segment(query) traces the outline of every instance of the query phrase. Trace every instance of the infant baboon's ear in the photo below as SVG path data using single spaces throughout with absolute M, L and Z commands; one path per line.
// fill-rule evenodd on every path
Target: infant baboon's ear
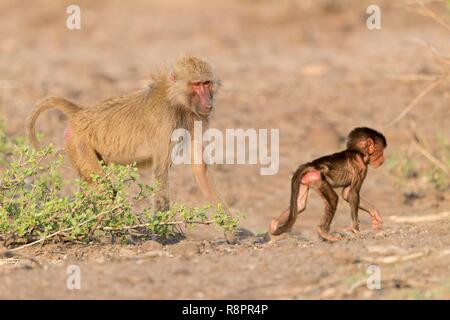
M 375 151 L 375 144 L 373 140 L 374 139 L 368 138 L 366 140 L 367 149 L 367 153 L 370 155 L 374 153 L 373 152 Z

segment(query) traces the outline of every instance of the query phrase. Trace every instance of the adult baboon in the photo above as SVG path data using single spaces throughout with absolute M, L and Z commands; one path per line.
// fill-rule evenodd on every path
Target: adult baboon
M 124 96 L 108 99 L 90 107 L 81 107 L 63 98 L 55 97 L 46 98 L 36 104 L 27 121 L 27 133 L 30 141 L 34 146 L 38 145 L 35 133 L 35 121 L 44 110 L 55 108 L 64 112 L 68 118 L 68 124 L 64 136 L 65 147 L 73 166 L 81 177 L 89 182 L 92 173 L 103 174 L 99 159 L 107 163 L 129 164 L 136 162 L 139 168 L 151 167 L 160 185 L 156 195 L 156 210 L 164 210 L 169 207 L 168 174 L 171 163 L 171 136 L 174 129 L 183 128 L 193 133 L 194 121 L 202 121 L 203 126 L 207 127 L 210 115 L 213 108 L 215 95 L 219 86 L 219 81 L 215 76 L 209 62 L 191 55 L 185 55 L 178 59 L 171 70 L 154 76 L 154 82 L 146 88 Z M 219 202 L 219 197 L 208 174 L 206 165 L 202 160 L 200 164 L 193 163 L 192 168 L 196 181 L 207 200 L 213 203 Z M 194 148 L 195 144 L 200 145 L 201 141 L 191 140 L 191 150 L 203 151 L 203 145 L 199 148 Z M 191 134 L 192 140 L 196 136 Z

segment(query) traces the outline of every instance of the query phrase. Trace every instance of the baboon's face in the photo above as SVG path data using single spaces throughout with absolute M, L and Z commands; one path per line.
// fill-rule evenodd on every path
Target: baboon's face
M 369 163 L 372 167 L 377 168 L 381 166 L 384 162 L 384 147 L 381 146 L 377 144 L 375 144 L 373 148 L 369 154 Z
M 364 154 L 368 156 L 368 164 L 373 167 L 376 168 L 380 167 L 384 162 L 384 147 L 370 138 L 366 138 L 368 139 L 363 139 L 358 142 L 357 145 L 360 151 Z
M 203 116 L 208 116 L 211 112 L 213 108 L 213 86 L 212 81 L 208 80 L 209 81 L 194 81 L 189 83 L 190 89 L 191 87 L 190 106 L 194 112 Z

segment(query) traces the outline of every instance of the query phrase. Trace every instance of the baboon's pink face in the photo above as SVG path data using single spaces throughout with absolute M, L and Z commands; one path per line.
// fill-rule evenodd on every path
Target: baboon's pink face
M 195 81 L 190 83 L 192 91 L 191 100 L 190 98 L 191 107 L 194 108 L 195 112 L 203 116 L 208 116 L 212 110 L 213 106 L 213 92 L 212 87 L 213 85 L 211 81 Z
M 369 156 L 369 162 L 368 160 L 369 165 L 375 168 L 377 168 L 381 166 L 384 162 L 384 147 L 379 144 L 376 144 L 373 139 L 369 138 L 364 140 L 359 141 L 358 145 L 361 152 Z
M 381 146 L 377 145 L 376 144 L 369 155 L 369 163 L 372 167 L 377 168 L 381 166 L 384 162 L 384 148 Z

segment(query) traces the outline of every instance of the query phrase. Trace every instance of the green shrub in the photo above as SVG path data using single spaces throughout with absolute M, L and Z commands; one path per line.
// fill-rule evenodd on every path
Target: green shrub
M 226 231 L 233 231 L 237 226 L 238 220 L 228 215 L 220 203 L 216 208 L 209 205 L 192 208 L 178 204 L 173 206 L 170 210 L 162 212 L 152 212 L 148 207 L 139 213 L 135 211 L 136 204 L 149 198 L 158 186 L 137 183 L 138 173 L 135 165 L 122 166 L 118 165 L 103 166 L 105 175 L 93 175 L 94 186 L 80 180 L 74 181 L 78 191 L 71 196 L 64 196 L 61 191 L 64 182 L 59 173 L 65 159 L 51 145 L 38 150 L 29 147 L 22 138 L 9 139 L 5 133 L 3 125 L 0 125 L 0 239 L 6 246 L 32 244 L 47 241 L 66 241 L 89 242 L 106 236 L 123 237 L 133 230 L 144 236 L 154 235 L 164 237 L 180 232 L 180 227 L 192 227 L 196 224 L 213 224 Z M 131 197 L 131 188 L 137 186 L 139 191 Z

